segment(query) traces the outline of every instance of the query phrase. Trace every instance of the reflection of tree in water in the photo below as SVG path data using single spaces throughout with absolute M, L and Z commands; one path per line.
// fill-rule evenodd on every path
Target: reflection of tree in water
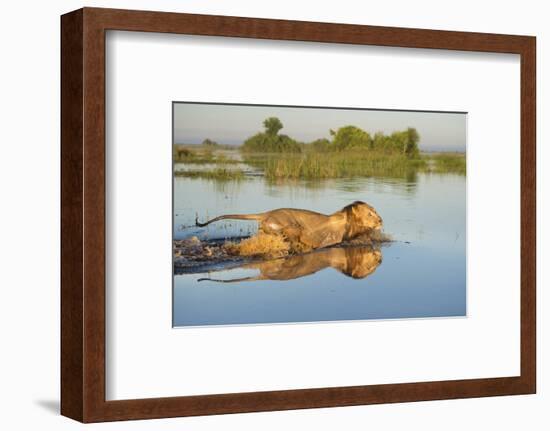
M 333 190 L 356 194 L 368 192 L 372 190 L 377 190 L 388 192 L 388 187 L 392 193 L 398 193 L 412 195 L 416 192 L 418 185 L 418 172 L 409 173 L 406 178 L 382 177 L 362 177 L 331 179 L 314 181 L 308 180 L 280 180 L 276 182 L 265 180 L 264 195 L 277 198 L 286 197 L 294 199 L 307 199 L 319 197 L 323 197 L 325 192 Z
M 229 196 L 237 195 L 240 191 L 242 185 L 242 181 L 236 181 L 228 180 L 230 181 L 208 180 L 202 180 L 206 183 L 211 184 L 214 192 L 222 194 Z
M 383 175 L 361 176 L 345 178 L 309 180 L 295 179 L 275 179 L 263 178 L 266 185 L 266 191 L 268 195 L 281 196 L 281 190 L 285 188 L 293 188 L 300 187 L 312 191 L 321 191 L 332 188 L 336 183 L 339 189 L 349 192 L 357 192 L 362 190 L 366 180 L 377 180 L 396 187 L 411 193 L 415 191 L 418 180 L 418 170 L 413 169 L 404 171 L 399 175 L 394 176 L 388 175 Z
M 243 264 L 236 268 L 243 269 L 259 270 L 259 274 L 255 276 L 232 279 L 203 278 L 198 281 L 206 280 L 225 283 L 264 280 L 273 280 L 286 281 L 310 275 L 327 268 L 333 268 L 345 275 L 357 279 L 363 279 L 372 274 L 382 262 L 382 253 L 378 248 L 362 246 L 351 247 L 336 247 L 318 250 L 310 253 L 290 256 L 266 261 Z
M 268 196 L 277 198 L 286 197 L 293 199 L 309 199 L 317 197 L 322 197 L 325 191 L 334 187 L 334 181 L 330 180 L 313 181 L 297 180 L 280 180 L 275 182 L 264 179 L 264 194 Z
M 260 162 L 249 159 L 245 159 L 243 166 L 239 168 L 240 176 L 234 177 L 230 175 L 215 175 L 217 171 L 226 169 L 222 163 L 220 168 L 215 166 L 200 170 L 213 175 L 181 176 L 179 179 L 176 175 L 176 181 L 202 181 L 211 185 L 214 192 L 227 194 L 238 193 L 244 182 L 260 182 L 264 184 L 264 192 L 267 196 L 280 197 L 291 194 L 296 197 L 313 193 L 322 193 L 327 190 L 334 189 L 355 193 L 363 190 L 366 183 L 379 183 L 387 185 L 396 191 L 415 193 L 421 170 L 421 167 L 409 166 L 384 167 L 366 171 L 360 175 L 354 175 L 331 178 L 281 178 L 266 176 L 262 169 L 257 167 L 266 161 Z
M 405 175 L 405 179 L 407 183 L 408 184 L 412 184 L 416 185 L 416 184 L 418 180 L 418 171 L 416 170 L 409 170 Z

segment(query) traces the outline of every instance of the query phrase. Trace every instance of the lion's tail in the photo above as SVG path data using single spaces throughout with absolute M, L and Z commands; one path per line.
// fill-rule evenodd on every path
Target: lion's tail
M 198 220 L 198 215 L 197 215 L 195 224 L 199 227 L 204 227 L 214 222 L 221 220 L 227 219 L 246 220 L 260 220 L 263 214 L 232 214 L 228 215 L 224 215 L 216 217 L 201 224 Z

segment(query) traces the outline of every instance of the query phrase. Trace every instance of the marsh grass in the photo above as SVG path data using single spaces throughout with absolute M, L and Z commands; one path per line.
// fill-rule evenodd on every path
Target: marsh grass
M 422 159 L 411 159 L 404 155 L 392 153 L 388 154 L 381 152 L 347 151 L 325 153 L 309 152 L 302 155 L 287 156 L 283 157 L 266 154 L 260 156 L 246 157 L 245 162 L 262 170 L 267 180 L 293 180 L 300 179 L 309 180 L 328 179 L 348 177 L 363 177 L 382 176 L 402 178 L 408 178 L 415 170 L 426 168 L 426 161 Z
M 453 173 L 462 175 L 466 175 L 466 158 L 464 153 L 438 153 L 427 156 L 427 159 L 431 161 L 431 165 L 430 170 L 436 173 Z
M 213 150 L 207 146 L 201 145 L 196 149 L 192 149 L 187 146 L 180 146 L 175 147 L 173 159 L 176 163 L 199 164 L 234 164 L 239 163 L 239 161 L 231 158 L 222 152 Z
M 214 169 L 208 170 L 199 170 L 175 171 L 174 174 L 176 177 L 180 177 L 196 179 L 203 179 L 223 182 L 232 181 L 240 181 L 245 179 L 245 175 L 243 171 L 238 169 L 230 169 L 223 167 L 219 167 Z
M 214 163 L 215 157 L 212 151 L 199 151 L 193 150 L 186 148 L 179 148 L 174 154 L 174 162 L 180 163 L 199 164 Z
M 206 179 L 223 182 L 241 180 L 245 178 L 245 171 L 238 169 L 229 169 L 228 165 L 244 163 L 261 171 L 265 179 L 272 183 L 300 180 L 319 181 L 330 179 L 362 177 L 376 177 L 400 179 L 414 181 L 418 173 L 427 172 L 442 174 L 449 173 L 466 175 L 466 159 L 464 153 L 424 153 L 412 158 L 403 153 L 393 151 L 357 150 L 322 152 L 312 150 L 301 153 L 265 153 L 243 154 L 243 161 L 226 153 L 201 150 L 197 151 L 185 148 L 177 153 L 178 157 L 177 162 L 192 164 L 208 164 L 219 165 L 211 169 L 176 171 L 175 175 L 181 177 Z

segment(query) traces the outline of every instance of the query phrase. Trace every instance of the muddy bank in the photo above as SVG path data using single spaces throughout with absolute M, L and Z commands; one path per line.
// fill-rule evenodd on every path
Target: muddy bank
M 188 239 L 173 241 L 173 265 L 175 274 L 196 273 L 222 269 L 240 265 L 247 262 L 247 259 L 234 253 L 226 244 L 227 240 L 215 240 L 201 241 L 196 237 L 192 237 Z

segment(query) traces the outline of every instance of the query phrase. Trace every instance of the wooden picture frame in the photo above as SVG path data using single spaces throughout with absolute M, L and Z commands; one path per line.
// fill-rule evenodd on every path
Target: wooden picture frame
M 536 41 L 534 37 L 295 21 L 90 8 L 84 8 L 61 16 L 61 229 L 61 414 L 83 422 L 91 422 L 341 406 L 536 393 L 536 305 L 536 238 L 535 71 Z M 294 390 L 106 401 L 105 339 L 105 30 L 118 30 L 335 43 L 519 54 L 521 58 L 521 376 L 510 377 Z

